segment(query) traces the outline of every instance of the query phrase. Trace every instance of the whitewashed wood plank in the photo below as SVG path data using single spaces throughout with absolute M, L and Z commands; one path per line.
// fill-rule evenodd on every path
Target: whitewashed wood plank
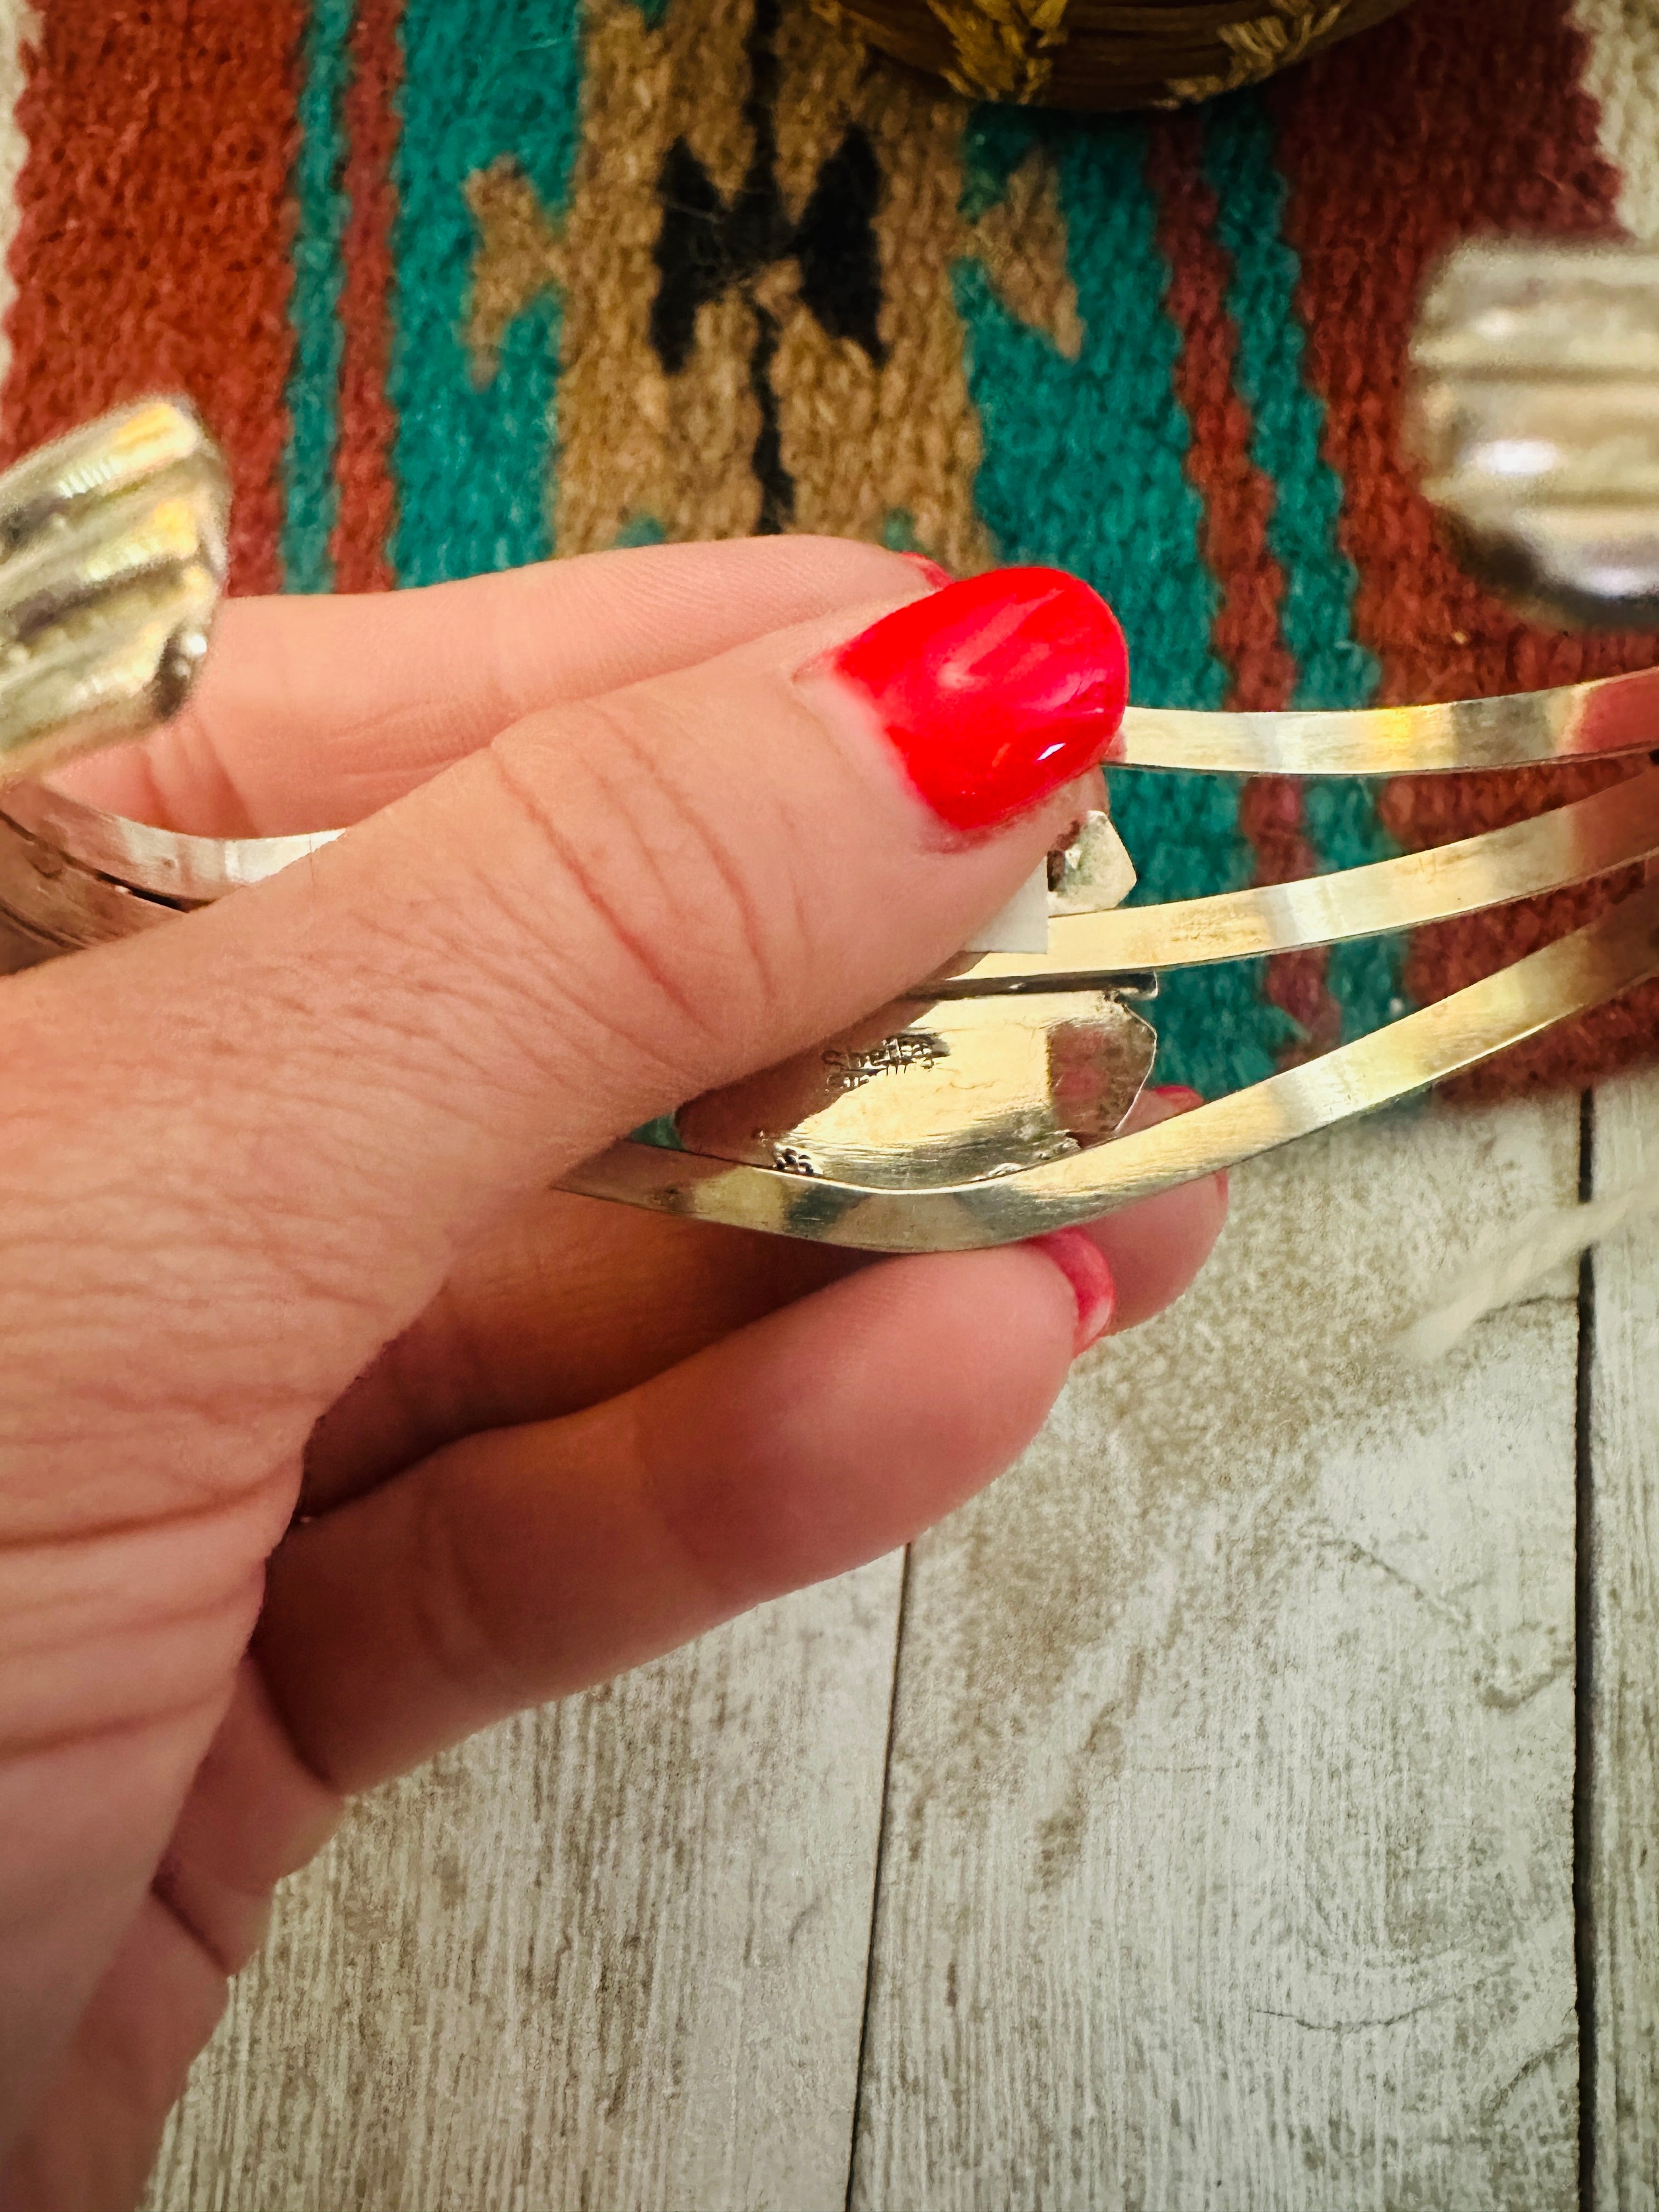
M 1648 1219 L 1594 1253 L 1594 1346 L 1589 1382 L 1592 1540 L 1589 1594 L 1589 1885 L 1592 1960 L 1594 2158 L 1592 2200 L 1597 2212 L 1653 2212 L 1659 2204 L 1659 1220 Z M 1659 1073 L 1650 1072 L 1604 1085 L 1595 1101 L 1594 1170 L 1596 1194 L 1607 1195 L 1659 1170 Z
M 1206 1280 L 1172 1316 L 1093 1357 L 1017 1474 L 917 1549 L 903 1637 L 854 2201 L 864 2209 L 1227 2206 L 1229 2212 L 1364 2212 L 1364 2208 L 1565 2208 L 1576 2201 L 1576 2053 L 1571 1869 L 1576 1312 L 1571 1280 L 1483 1323 L 1440 1369 L 1407 1370 L 1387 1349 L 1389 1331 L 1421 1310 L 1427 1285 L 1528 1207 L 1570 1199 L 1578 1175 L 1576 1102 L 1414 1115 L 1301 1147 L 1236 1178 L 1234 1224 Z
M 841 2205 L 846 2188 L 900 1584 L 897 1557 L 772 1607 L 604 1690 L 511 1723 L 362 1803 L 331 1851 L 285 1889 L 274 1930 L 171 2124 L 149 2200 L 150 2212 L 695 2212 Z

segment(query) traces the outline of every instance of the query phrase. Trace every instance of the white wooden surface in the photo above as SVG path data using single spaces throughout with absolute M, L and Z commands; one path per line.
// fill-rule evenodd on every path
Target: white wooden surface
M 1594 2154 L 1592 2203 L 1595 2212 L 1651 2212 L 1659 2203 L 1659 1218 L 1650 1219 L 1602 1247 L 1594 1255 L 1594 1315 L 1589 1402 L 1593 1520 L 1588 1672 L 1590 1792 L 1589 1912 L 1592 1964 Z M 1614 1192 L 1659 1170 L 1659 1073 L 1652 1072 L 1604 1085 L 1595 1101 L 1593 1153 L 1597 1194 Z
M 558 2212 L 840 2205 L 846 2188 L 900 1581 L 892 1559 L 736 1624 L 611 1687 L 501 1727 L 362 1804 L 330 1852 L 289 1887 L 263 1960 L 243 1981 L 167 2138 L 149 2202 L 184 2212 Z
M 1577 1112 L 1566 1103 L 1480 1119 L 1420 1115 L 1285 1156 L 1239 1179 L 1226 1263 L 1168 1321 L 1102 1351 L 1017 1474 L 918 1549 L 902 1650 L 854 2205 L 956 2207 L 1565 2207 L 1575 2202 L 1574 1991 L 1571 1883 L 1574 1286 L 1492 1320 L 1443 1370 L 1404 1368 L 1386 1342 L 1444 1259 L 1515 1211 L 1571 1195 L 1577 1177 Z
M 1013 1475 L 916 1551 L 905 1606 L 867 2021 L 864 1991 L 899 1585 L 896 1562 L 779 1607 L 597 1698 L 515 1724 L 367 1805 L 329 1857 L 289 1887 L 271 1940 L 169 2132 L 151 2212 L 416 2212 L 467 2205 L 543 2212 L 953 2212 L 957 2207 L 1559 2208 L 1577 2203 L 1572 1861 L 1575 1283 L 1488 1321 L 1442 1370 L 1404 1369 L 1386 1343 L 1442 1272 L 1531 1206 L 1570 1199 L 1579 1168 L 1575 1101 L 1468 1115 L 1437 1109 L 1303 1147 L 1235 1178 L 1235 1222 L 1203 1286 L 1155 1327 L 1090 1356 L 1043 1437 Z

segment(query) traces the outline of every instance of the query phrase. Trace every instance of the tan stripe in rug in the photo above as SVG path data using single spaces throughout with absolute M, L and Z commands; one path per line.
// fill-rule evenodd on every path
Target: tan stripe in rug
M 576 553 L 657 534 L 672 539 L 745 534 L 763 526 L 763 489 L 755 459 L 765 410 L 757 393 L 757 336 L 771 333 L 758 382 L 769 388 L 789 527 L 917 545 L 956 570 L 973 571 L 997 556 L 972 501 L 981 430 L 967 385 L 951 270 L 977 255 L 1009 309 L 1073 357 L 1082 337 L 1052 172 L 1041 155 L 1028 160 L 998 205 L 972 226 L 959 213 L 963 100 L 871 58 L 853 35 L 793 3 L 763 21 L 755 62 L 756 0 L 672 5 L 654 30 L 630 0 L 595 0 L 588 13 L 584 139 L 562 236 L 550 224 L 520 170 L 500 161 L 473 178 L 468 194 L 479 229 L 470 337 L 483 375 L 503 330 L 541 290 L 557 289 L 563 303 L 553 520 L 558 550 Z M 803 254 L 787 234 L 778 255 L 697 307 L 690 351 L 671 373 L 652 340 L 665 162 L 681 140 L 722 209 L 732 209 L 757 154 L 756 101 L 770 121 L 785 233 L 797 228 L 828 164 L 874 161 L 873 252 L 880 295 L 872 333 L 849 336 L 803 277 Z

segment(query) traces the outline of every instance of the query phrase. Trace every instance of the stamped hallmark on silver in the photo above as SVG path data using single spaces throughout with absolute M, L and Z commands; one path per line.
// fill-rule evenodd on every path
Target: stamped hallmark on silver
M 930 1069 L 949 1054 L 950 1046 L 943 1037 L 927 1030 L 907 1030 L 882 1040 L 878 1045 L 865 1050 L 850 1050 L 839 1047 L 826 1048 L 822 1054 L 823 1064 L 843 1092 L 854 1091 L 885 1074 L 900 1073 L 913 1068 Z

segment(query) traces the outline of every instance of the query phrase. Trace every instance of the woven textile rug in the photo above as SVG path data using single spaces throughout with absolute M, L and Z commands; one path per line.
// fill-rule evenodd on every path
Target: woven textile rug
M 1454 239 L 1492 228 L 1587 236 L 1659 233 L 1659 0 L 1431 0 L 1279 80 L 1192 112 L 1091 124 L 975 105 L 880 61 L 797 0 L 53 0 L 35 17 L 0 0 L 0 205 L 13 280 L 0 431 L 9 454 L 120 398 L 161 386 L 195 397 L 234 465 L 238 589 L 370 590 L 611 546 L 759 530 L 836 531 L 923 550 L 962 571 L 1006 558 L 1067 565 L 1110 597 L 1130 637 L 1139 700 L 1202 706 L 1405 702 L 1559 683 L 1659 658 L 1659 641 L 1571 638 L 1523 625 L 1455 570 L 1403 465 L 1398 430 L 1402 352 L 1425 268 Z M 1490 824 L 1587 787 L 1584 772 L 1382 787 L 1121 775 L 1114 801 L 1147 896 L 1179 896 L 1368 860 Z M 1413 939 L 1175 977 L 1162 1003 L 1163 1072 L 1215 1092 L 1377 1024 L 1555 933 L 1589 904 L 1580 894 Z M 1644 1050 L 1659 1033 L 1652 991 L 1502 1064 L 1486 1084 L 1574 1081 Z

